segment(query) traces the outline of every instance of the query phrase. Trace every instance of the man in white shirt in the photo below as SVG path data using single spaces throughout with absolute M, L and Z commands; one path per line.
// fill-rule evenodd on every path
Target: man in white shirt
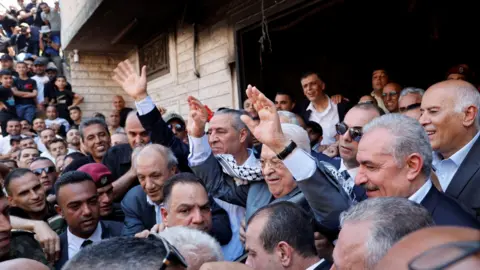
M 323 139 L 321 143 L 323 145 L 329 145 L 334 143 L 336 134 L 335 127 L 336 124 L 342 121 L 345 115 L 348 110 L 346 102 L 341 102 L 337 104 L 331 101 L 329 97 L 324 93 L 325 87 L 325 83 L 320 78 L 318 74 L 310 72 L 301 77 L 301 83 L 305 96 L 310 102 L 303 115 L 305 122 L 312 121 L 317 122 L 323 128 Z
M 441 186 L 445 193 L 459 200 L 480 220 L 480 175 L 480 163 L 478 163 L 480 151 L 480 134 L 479 130 L 480 124 L 478 113 L 480 106 L 480 93 L 472 84 L 461 80 L 449 80 L 432 85 L 424 94 L 421 105 L 422 115 L 419 120 L 427 133 L 433 149 L 433 165 Z
M 325 270 L 330 269 L 331 263 L 319 258 L 315 248 L 311 218 L 302 208 L 291 202 L 277 202 L 279 203 L 270 204 L 261 208 L 254 213 L 248 222 L 248 228 L 246 232 L 246 238 L 245 247 L 248 252 L 248 256 L 245 264 L 257 270 L 278 269 L 305 270 Z
M 357 159 L 360 164 L 355 181 L 355 185 L 361 185 L 366 189 L 368 197 L 398 197 L 407 198 L 427 208 L 437 225 L 460 226 L 480 228 L 479 224 L 472 215 L 466 212 L 458 202 L 438 191 L 432 184 L 430 178 L 432 166 L 432 152 L 427 135 L 417 120 L 400 114 L 387 114 L 373 120 L 362 129 L 364 133 L 358 147 Z
M 25 136 L 21 134 L 21 127 L 20 120 L 16 119 L 11 119 L 7 121 L 7 131 L 8 135 L 0 139 L 0 157 L 2 157 L 5 159 L 10 159 L 10 157 L 6 157 L 6 155 L 9 155 L 11 148 L 10 139 L 11 141 L 12 136 L 18 136 L 25 137 Z
M 44 100 L 44 85 L 49 82 L 49 77 L 45 74 L 46 65 L 45 61 L 39 58 L 38 58 L 34 61 L 35 71 L 36 75 L 32 77 L 31 78 L 36 81 L 38 94 L 37 92 L 37 107 L 42 110 L 43 110 Z
M 55 265 L 55 269 L 61 269 L 64 264 L 78 253 L 84 247 L 102 240 L 120 235 L 123 224 L 119 222 L 107 221 L 99 221 L 99 207 L 97 189 L 95 184 L 90 175 L 86 173 L 78 171 L 72 171 L 64 174 L 59 178 L 55 184 L 55 191 L 58 205 L 55 206 L 57 213 L 64 218 L 68 225 L 67 231 L 60 235 L 60 258 Z

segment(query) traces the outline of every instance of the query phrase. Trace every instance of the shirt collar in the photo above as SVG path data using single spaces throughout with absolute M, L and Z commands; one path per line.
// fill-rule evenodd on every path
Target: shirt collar
M 306 270 L 313 270 L 317 267 L 322 263 L 324 262 L 324 259 L 321 259 L 321 260 L 307 268 Z
M 91 236 L 89 238 L 85 239 L 79 237 L 75 235 L 70 232 L 69 228 L 67 228 L 67 237 L 69 246 L 72 245 L 76 250 L 80 250 L 81 246 L 86 239 L 90 240 L 95 243 L 100 241 L 102 240 L 101 235 L 102 237 L 102 227 L 100 221 L 99 221 L 95 230 Z
M 252 149 L 247 149 L 248 153 L 249 153 L 249 157 L 247 159 L 242 165 L 243 166 L 256 167 L 257 165 L 258 160 L 255 157 L 254 153 Z
M 163 206 L 163 203 L 157 204 L 150 199 L 148 195 L 146 195 L 146 199 L 148 204 L 156 207 L 160 207 Z
M 480 132 L 477 132 L 477 133 L 472 140 L 454 154 L 449 158 L 458 166 L 460 166 L 463 161 L 473 146 L 474 143 L 476 142 L 480 135 Z
M 346 170 L 352 179 L 355 179 L 356 175 L 358 171 L 359 167 L 357 167 L 349 169 L 345 166 L 343 158 L 342 160 L 341 158 L 340 167 L 338 171 L 338 172 L 342 173 L 341 172 Z
M 427 179 L 427 180 L 421 188 L 417 190 L 414 194 L 409 197 L 409 200 L 420 204 L 426 196 L 432 187 L 432 183 L 430 179 Z
M 309 110 L 313 112 L 322 113 L 320 114 L 325 114 L 329 112 L 331 110 L 332 106 L 330 98 L 327 96 L 326 96 L 328 100 L 328 105 L 326 109 L 322 112 L 318 112 L 311 101 L 309 104 L 309 105 L 306 110 L 308 111 Z

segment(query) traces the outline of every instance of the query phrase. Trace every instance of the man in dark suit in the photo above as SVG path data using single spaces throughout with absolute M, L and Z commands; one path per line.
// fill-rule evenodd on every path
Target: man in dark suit
M 328 145 L 335 142 L 335 125 L 343 120 L 350 107 L 349 103 L 344 101 L 336 104 L 324 93 L 325 88 L 325 84 L 317 73 L 309 72 L 303 75 L 301 79 L 301 83 L 305 96 L 310 102 L 308 106 L 301 114 L 305 122 L 312 121 L 317 123 L 322 127 L 323 133 L 323 139 L 321 143 L 323 145 Z
M 479 223 L 459 204 L 452 198 L 437 191 L 430 179 L 432 164 L 432 153 L 427 134 L 419 123 L 415 119 L 399 114 L 387 114 L 373 120 L 362 129 L 364 133 L 358 147 L 357 160 L 361 164 L 355 180 L 355 184 L 364 186 L 368 197 L 402 197 L 421 204 L 429 211 L 437 225 L 447 225 L 480 228 Z
M 57 201 L 56 210 L 66 221 L 68 225 L 67 231 L 60 235 L 60 258 L 55 265 L 55 269 L 61 269 L 63 265 L 83 248 L 88 245 L 109 238 L 121 235 L 122 223 L 111 221 L 99 221 L 100 209 L 98 199 L 97 187 L 91 177 L 86 173 L 78 171 L 64 173 L 55 184 L 55 189 Z
M 480 106 L 480 93 L 472 84 L 461 80 L 449 80 L 432 85 L 425 93 L 422 100 L 421 108 L 423 112 L 419 120 L 427 133 L 434 152 L 433 157 L 433 166 L 441 186 L 445 193 L 457 199 L 480 221 L 480 173 L 480 145 L 479 118 L 478 113 Z

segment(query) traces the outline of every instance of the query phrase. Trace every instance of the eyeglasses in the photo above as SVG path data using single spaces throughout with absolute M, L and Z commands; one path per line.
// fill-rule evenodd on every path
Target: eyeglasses
M 159 236 L 150 235 L 147 237 L 155 239 L 159 238 L 163 243 L 164 247 L 166 250 L 166 255 L 162 262 L 162 264 L 160 268 L 160 270 L 164 270 L 174 262 L 175 262 L 182 265 L 183 267 L 187 268 L 188 266 L 185 259 L 177 249 L 166 240 L 163 238 Z
M 476 241 L 465 241 L 461 242 L 455 242 L 449 243 L 435 247 L 426 251 L 415 257 L 409 262 L 408 266 L 410 270 L 442 270 L 468 257 L 480 252 L 480 242 Z
M 184 126 L 180 124 L 173 124 L 175 125 L 168 124 L 168 128 L 171 129 L 173 128 L 171 127 L 175 127 L 175 128 L 177 132 L 181 132 L 185 130 Z
M 342 122 L 341 123 L 337 123 L 335 127 L 338 135 L 343 135 L 348 131 L 350 136 L 354 141 L 359 142 L 363 134 L 362 129 L 361 127 L 347 127 L 349 126 Z
M 383 92 L 382 97 L 391 96 L 389 97 L 394 97 L 398 95 L 399 94 L 395 91 L 390 91 L 392 92 L 384 93 Z
M 50 167 L 40 168 L 33 170 L 33 173 L 38 176 L 42 174 L 42 172 L 44 172 L 48 174 L 49 173 L 56 172 L 56 167 L 54 166 L 48 166 Z
M 264 169 L 268 163 L 273 168 L 280 168 L 284 165 L 283 164 L 282 160 L 281 160 L 277 158 L 273 158 L 269 160 L 261 159 L 260 162 L 261 168 Z
M 421 103 L 415 103 L 410 105 L 409 105 L 405 107 L 401 107 L 399 108 L 399 112 L 401 113 L 411 110 L 418 108 L 421 106 Z

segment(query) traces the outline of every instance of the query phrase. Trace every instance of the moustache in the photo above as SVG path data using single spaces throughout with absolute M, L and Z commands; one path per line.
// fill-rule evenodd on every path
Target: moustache
M 360 185 L 367 191 L 375 191 L 379 190 L 379 187 L 375 185 L 367 183 Z

